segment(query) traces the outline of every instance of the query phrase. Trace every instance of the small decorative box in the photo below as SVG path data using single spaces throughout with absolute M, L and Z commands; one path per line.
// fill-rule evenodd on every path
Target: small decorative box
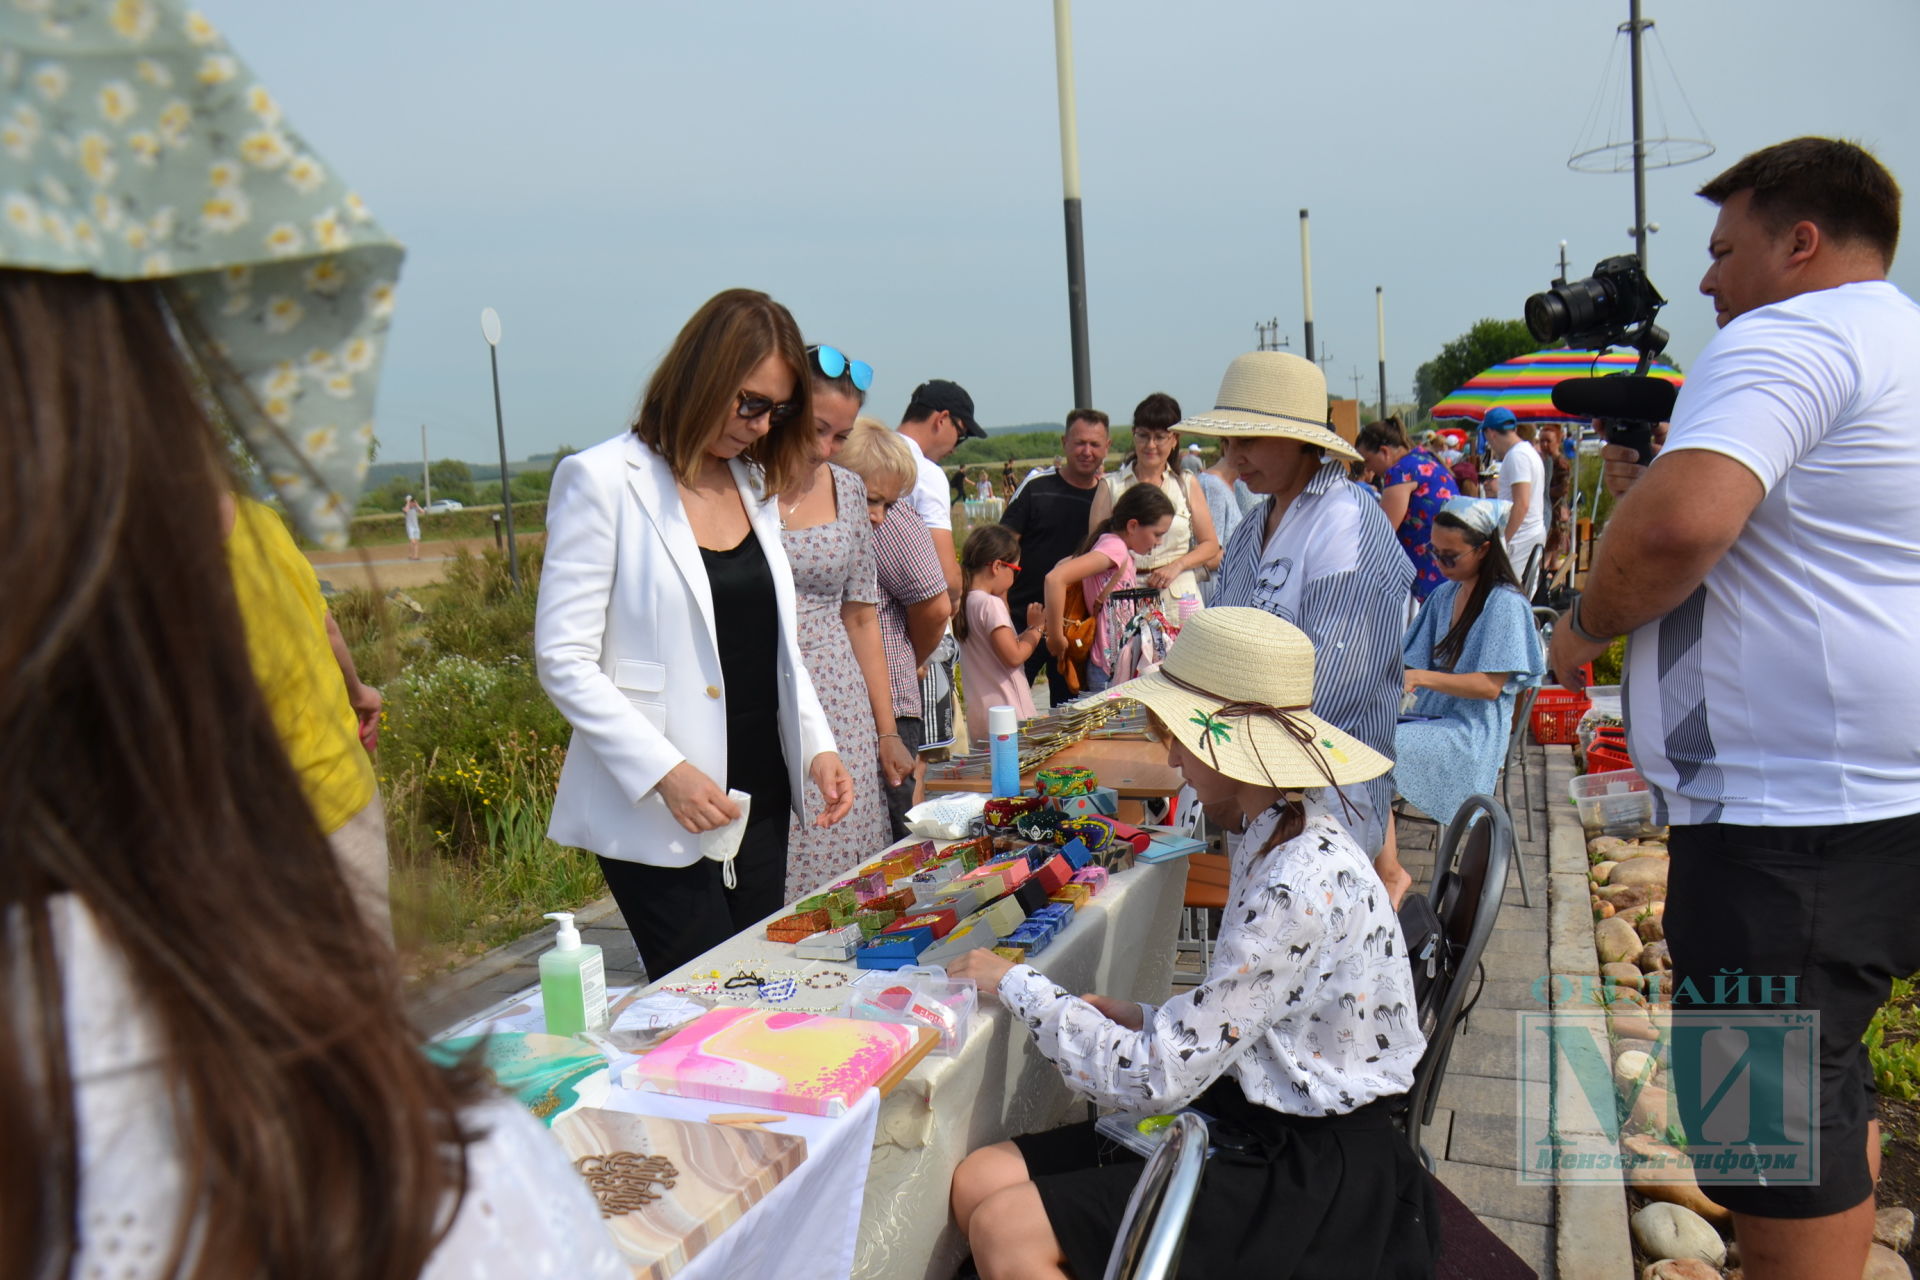
M 864 939 L 863 932 L 857 924 L 848 924 L 811 935 L 795 945 L 795 953 L 798 958 L 843 962 L 853 959 Z
M 958 922 L 955 913 L 945 910 L 938 910 L 905 914 L 881 931 L 881 937 L 913 928 L 929 928 L 935 940 L 946 936 Z
M 1036 784 L 1044 797 L 1075 797 L 1087 795 L 1097 787 L 1097 777 L 1092 769 L 1075 767 L 1042 769 L 1036 773 Z
M 1113 817 L 1118 811 L 1118 795 L 1116 790 L 1108 788 L 1095 788 L 1087 793 L 1049 797 L 1049 806 L 1065 817 Z
M 864 903 L 887 892 L 887 884 L 883 874 L 876 870 L 856 875 L 849 886 L 854 894 L 857 902 Z
M 881 863 L 880 870 L 890 884 L 895 881 L 904 878 L 910 878 L 913 873 L 918 870 L 918 864 L 912 856 L 895 856 L 889 857 Z
M 860 929 L 864 937 L 871 938 L 883 931 L 886 926 L 898 918 L 900 912 L 890 909 L 876 909 L 869 906 L 857 911 L 853 923 Z
M 1026 947 L 1016 945 L 1009 945 L 1003 940 L 1002 944 L 991 948 L 994 954 L 1017 964 L 1025 962 L 1027 955 Z
M 890 857 L 910 857 L 917 866 L 923 866 L 934 860 L 937 855 L 935 842 L 931 840 L 923 840 L 914 844 L 902 847 L 891 852 Z
M 1075 872 L 1071 884 L 1085 887 L 1091 895 L 1097 895 L 1107 887 L 1109 874 L 1104 867 L 1094 866 L 1085 866 Z
M 985 823 L 990 831 L 1011 830 L 1021 815 L 1039 810 L 1044 807 L 1044 801 L 1038 797 L 1028 796 L 989 799 L 986 803 L 984 813 Z
M 997 936 L 1005 938 L 1026 921 L 1026 909 L 1013 897 L 1009 896 L 998 899 L 983 910 L 986 920 Z
M 1087 885 L 1078 883 L 1069 883 L 1053 894 L 1050 901 L 1072 906 L 1076 911 L 1084 907 L 1091 897 L 1091 891 Z
M 937 939 L 922 955 L 920 963 L 927 965 L 943 965 L 968 951 L 987 948 L 995 944 L 996 938 L 991 929 L 982 925 L 960 924 L 943 938 Z
M 970 915 L 984 905 L 985 900 L 980 890 L 974 887 L 961 885 L 949 885 L 941 895 L 928 900 L 917 900 L 913 910 L 952 910 L 959 919 Z
M 897 913 L 904 912 L 911 909 L 915 900 L 915 896 L 911 889 L 893 890 L 887 894 L 871 899 L 865 905 L 870 909 L 892 910 Z
M 1021 884 L 1011 896 L 1030 917 L 1047 904 L 1049 900 L 1049 892 L 1038 879 L 1029 879 Z
M 993 845 L 990 837 L 980 836 L 948 845 L 945 851 L 960 860 L 966 870 L 975 869 L 990 857 Z
M 1001 944 L 1022 947 L 1028 956 L 1040 954 L 1050 945 L 1054 933 L 1043 925 L 1029 922 L 1024 924 L 1001 940 Z
M 1078 839 L 1072 839 L 1062 846 L 1061 854 L 1076 871 L 1085 869 L 1092 864 L 1092 854 L 1085 843 Z
M 1034 877 L 1042 886 L 1049 895 L 1056 893 L 1069 882 L 1076 868 L 1063 856 L 1056 853 L 1051 859 L 1035 870 Z
M 833 926 L 828 914 L 824 909 L 793 914 L 770 922 L 766 928 L 766 939 L 774 942 L 795 943 Z
M 932 930 L 925 928 L 917 928 L 894 933 L 883 933 L 869 941 L 855 956 L 857 967 L 864 969 L 892 969 L 917 963 L 919 957 L 933 942 Z
M 1057 903 L 1050 901 L 1030 915 L 1029 919 L 1052 924 L 1057 929 L 1064 928 L 1071 920 L 1073 912 L 1070 904 Z

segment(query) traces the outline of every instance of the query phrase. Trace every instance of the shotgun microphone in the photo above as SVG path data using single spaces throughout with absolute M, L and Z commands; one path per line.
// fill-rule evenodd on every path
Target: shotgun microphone
M 1666 380 L 1648 376 L 1617 375 L 1598 378 L 1570 378 L 1554 385 L 1551 395 L 1553 405 L 1565 413 L 1606 421 L 1608 443 L 1635 448 L 1642 463 L 1651 460 L 1653 427 L 1656 423 L 1670 419 L 1679 388 Z

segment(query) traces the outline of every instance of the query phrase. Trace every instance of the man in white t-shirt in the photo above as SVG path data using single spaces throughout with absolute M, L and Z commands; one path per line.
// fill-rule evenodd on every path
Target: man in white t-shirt
M 949 585 L 949 594 L 956 608 L 960 601 L 961 578 L 952 531 L 951 506 L 953 500 L 951 487 L 939 462 L 949 456 L 965 438 L 987 438 L 974 415 L 974 404 L 969 394 L 955 382 L 937 379 L 922 383 L 915 389 L 897 431 L 914 448 L 918 477 L 908 501 L 928 526 Z
M 1531 598 L 1537 582 L 1546 540 L 1547 486 L 1543 462 L 1533 445 L 1518 435 L 1518 421 L 1510 409 L 1498 407 L 1488 411 L 1482 423 L 1489 449 L 1499 461 L 1499 497 L 1512 504 L 1504 533 L 1508 557 L 1517 574 L 1523 575 L 1524 592 Z
M 1920 488 L 1920 307 L 1885 280 L 1898 236 L 1899 190 L 1890 174 L 1857 145 L 1805 137 L 1752 154 L 1700 191 L 1720 208 L 1701 291 L 1714 300 L 1721 330 L 1690 370 L 1657 461 L 1643 470 L 1619 447 L 1607 449 L 1609 483 L 1624 495 L 1604 535 L 1589 586 L 1554 635 L 1551 662 L 1564 684 L 1616 634 L 1631 631 L 1625 694 L 1631 754 L 1657 795 L 1658 820 L 1673 822 L 1664 930 L 1673 957 L 1676 1007 L 1713 1001 L 1780 1014 L 1783 1006 L 1818 1012 L 1818 1181 L 1810 1186 L 1792 1174 L 1702 1176 L 1703 1190 L 1733 1211 L 1748 1280 L 1860 1275 L 1873 1229 L 1878 1142 L 1862 1035 L 1894 978 L 1920 970 L 1920 932 L 1911 921 L 1920 893 L 1920 687 L 1905 662 L 1920 631 L 1920 548 L 1910 515 Z M 1703 1070 L 1673 1081 L 1695 1157 L 1750 1147 L 1750 1132 L 1787 1126 L 1758 1113 L 1711 1138 L 1685 1091 L 1712 1092 L 1744 1066 L 1702 1044 Z

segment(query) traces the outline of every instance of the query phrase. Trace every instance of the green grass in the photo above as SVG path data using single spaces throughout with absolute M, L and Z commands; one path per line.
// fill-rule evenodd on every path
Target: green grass
M 541 552 L 535 547 L 521 557 L 525 590 L 515 592 L 500 553 L 456 555 L 441 585 L 408 594 L 425 612 L 362 590 L 335 596 L 331 604 L 364 679 L 381 688 L 386 699 L 377 765 L 388 816 L 396 928 L 418 974 L 430 973 L 533 929 L 546 911 L 578 908 L 603 893 L 602 877 L 591 855 L 554 844 L 545 835 L 568 734 L 567 724 L 538 685 L 530 647 Z
M 1894 980 L 1890 999 L 1875 1015 L 1864 1037 L 1876 1089 L 1884 1096 L 1910 1102 L 1920 1098 L 1920 1008 L 1916 1008 L 1915 986 L 1920 974 L 1912 978 Z

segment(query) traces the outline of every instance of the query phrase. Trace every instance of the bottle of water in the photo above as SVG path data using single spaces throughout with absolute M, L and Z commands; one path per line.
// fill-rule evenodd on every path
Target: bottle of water
M 994 706 L 989 708 L 988 729 L 990 740 L 991 781 L 992 795 L 997 798 L 1016 797 L 1022 793 L 1020 778 L 1018 720 L 1012 706 Z

